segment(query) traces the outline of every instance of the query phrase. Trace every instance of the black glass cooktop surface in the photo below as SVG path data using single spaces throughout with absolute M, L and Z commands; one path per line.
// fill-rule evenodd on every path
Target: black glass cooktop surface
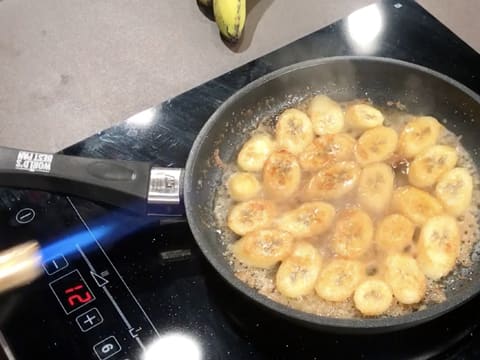
M 137 217 L 84 200 L 40 192 L 3 189 L 0 193 L 0 230 L 3 248 L 33 238 L 45 245 L 66 238 L 71 240 L 66 248 L 56 249 L 53 259 L 44 264 L 44 276 L 30 285 L 0 296 L 0 341 L 10 359 L 111 359 L 115 360 L 190 359 L 318 359 L 323 358 L 425 359 L 434 357 L 444 359 L 471 359 L 480 357 L 480 298 L 476 298 L 458 309 L 430 323 L 395 333 L 365 336 L 334 335 L 299 327 L 259 308 L 229 287 L 209 265 L 196 245 L 186 222 L 164 224 L 158 219 Z M 451 76 L 480 94 L 480 56 L 418 5 L 409 1 L 383 1 L 363 9 L 342 20 L 159 105 L 134 116 L 117 126 L 101 132 L 65 150 L 65 154 L 93 157 L 152 161 L 161 166 L 184 167 L 191 146 L 202 125 L 221 103 L 237 90 L 264 74 L 299 61 L 321 57 L 356 54 L 392 57 L 423 65 Z

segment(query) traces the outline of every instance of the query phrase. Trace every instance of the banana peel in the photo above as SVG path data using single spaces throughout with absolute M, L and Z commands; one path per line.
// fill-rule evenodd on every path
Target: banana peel
M 246 17 L 246 0 L 213 0 L 213 10 L 216 23 L 223 38 L 230 43 L 234 43 L 238 41 L 243 33 Z M 202 0 L 206 2 L 208 0 Z
M 237 42 L 242 37 L 246 19 L 246 0 L 197 0 L 200 10 L 210 19 L 215 21 L 222 37 L 226 41 L 233 44 Z

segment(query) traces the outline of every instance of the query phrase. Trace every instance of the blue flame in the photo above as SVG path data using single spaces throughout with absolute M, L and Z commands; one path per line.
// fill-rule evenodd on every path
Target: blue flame
M 110 244 L 117 241 L 146 226 L 152 225 L 154 223 L 159 223 L 158 219 L 122 215 L 121 213 L 113 212 L 93 220 L 89 220 L 89 226 L 81 225 L 71 230 L 65 234 L 61 234 L 46 244 L 41 246 L 41 254 L 43 262 L 51 261 L 59 255 L 67 256 L 74 255 L 78 255 L 78 247 L 87 252 L 91 249 L 94 249 L 97 241 L 103 245 Z
M 74 232 L 70 234 L 62 236 L 41 248 L 41 255 L 44 262 L 50 261 L 60 254 L 67 256 L 76 252 L 78 246 L 85 250 L 95 243 L 96 240 L 100 241 L 110 235 L 115 228 L 113 224 L 102 225 L 89 229 L 83 228 L 79 231 Z

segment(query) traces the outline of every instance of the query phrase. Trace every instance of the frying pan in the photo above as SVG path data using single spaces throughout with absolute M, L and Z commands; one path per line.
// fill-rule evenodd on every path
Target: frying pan
M 45 154 L 4 148 L 0 152 L 0 186 L 27 188 L 70 194 L 129 209 L 136 212 L 166 216 L 186 216 L 195 240 L 207 259 L 228 283 L 253 301 L 289 320 L 322 330 L 343 333 L 374 333 L 391 331 L 414 326 L 433 319 L 452 310 L 476 295 L 480 289 L 480 249 L 475 247 L 472 257 L 473 263 L 470 268 L 457 270 L 445 281 L 447 300 L 407 315 L 395 317 L 340 319 L 317 316 L 292 309 L 268 299 L 236 278 L 223 254 L 225 249 L 216 230 L 213 207 L 216 190 L 221 184 L 223 170 L 216 164 L 215 157 L 227 163 L 234 161 L 238 150 L 261 119 L 275 114 L 314 93 L 327 94 L 338 101 L 369 97 L 376 105 L 382 106 L 391 101 L 400 101 L 410 113 L 432 115 L 442 121 L 447 128 L 462 136 L 461 141 L 479 166 L 477 135 L 480 129 L 480 97 L 459 83 L 424 67 L 392 59 L 369 57 L 333 57 L 302 62 L 271 73 L 249 84 L 223 103 L 204 125 L 192 147 L 185 169 L 158 168 L 146 163 L 127 161 L 105 160 Z

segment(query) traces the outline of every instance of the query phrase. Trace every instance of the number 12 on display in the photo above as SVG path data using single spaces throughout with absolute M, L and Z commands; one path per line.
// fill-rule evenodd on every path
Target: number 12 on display
M 96 299 L 78 270 L 75 270 L 51 282 L 49 285 L 64 310 L 67 315 L 88 303 Z

